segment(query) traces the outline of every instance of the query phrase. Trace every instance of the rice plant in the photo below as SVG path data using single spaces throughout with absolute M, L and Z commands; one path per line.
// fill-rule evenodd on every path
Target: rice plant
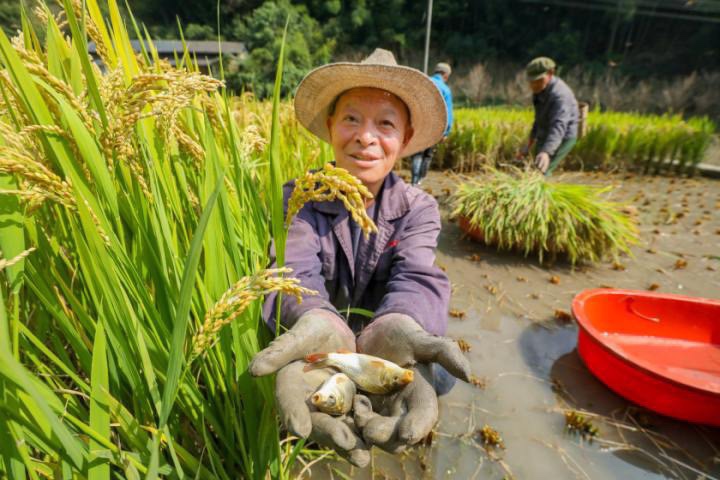
M 186 51 L 174 67 L 160 60 L 151 43 L 139 56 L 132 51 L 129 33 L 114 0 L 103 11 L 95 0 L 65 0 L 62 20 L 42 5 L 37 12 L 46 28 L 36 33 L 24 13 L 22 34 L 10 40 L 0 31 L 0 312 L 0 476 L 14 479 L 63 478 L 286 478 L 303 443 L 280 442 L 271 379 L 252 379 L 245 370 L 251 358 L 267 341 L 258 298 L 270 285 L 294 293 L 289 279 L 270 281 L 264 276 L 271 234 L 283 245 L 282 181 L 326 160 L 326 150 L 305 137 L 285 138 L 293 123 L 279 124 L 284 111 L 277 92 L 273 104 L 259 104 L 248 98 L 229 99 L 221 82 L 200 73 Z M 104 68 L 99 68 L 87 54 L 88 37 L 96 43 Z M 141 30 L 129 19 L 133 37 L 142 38 Z M 242 296 L 242 285 L 253 291 Z M 100 11 L 109 12 L 107 23 Z
M 630 247 L 638 241 L 637 227 L 634 221 L 621 211 L 621 205 L 607 200 L 603 196 L 612 188 L 560 183 L 548 180 L 539 173 L 518 171 L 504 172 L 489 168 L 484 175 L 461 184 L 451 199 L 453 206 L 453 216 L 460 217 L 461 221 L 475 236 L 500 249 L 518 250 L 527 255 L 534 252 L 541 262 L 548 257 L 553 258 L 563 254 L 573 264 L 583 261 L 595 262 L 607 257 L 617 258 L 621 253 L 630 253 Z
M 589 169 L 615 170 L 622 169 L 650 173 L 674 172 L 691 174 L 703 158 L 712 140 L 716 127 L 712 121 L 705 117 L 684 119 L 678 115 L 643 115 L 628 113 L 595 111 L 589 113 L 587 134 L 580 139 L 567 159 L 564 166 Z M 436 166 L 461 171 L 472 171 L 487 165 L 512 162 L 515 154 L 527 140 L 533 120 L 533 111 L 499 107 L 458 110 L 456 123 L 447 141 L 439 145 Z

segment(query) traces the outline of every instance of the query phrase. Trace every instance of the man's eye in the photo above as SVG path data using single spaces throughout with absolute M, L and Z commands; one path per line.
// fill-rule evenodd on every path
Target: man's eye
M 392 121 L 388 120 L 383 120 L 381 123 L 382 126 L 387 127 L 394 128 L 395 126 L 395 125 Z
M 346 115 L 344 118 L 345 121 L 352 122 L 356 122 L 357 120 L 358 119 L 354 116 L 350 115 Z

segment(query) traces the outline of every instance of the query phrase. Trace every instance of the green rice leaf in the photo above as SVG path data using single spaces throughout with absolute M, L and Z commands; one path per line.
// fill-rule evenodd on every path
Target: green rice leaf
M 0 258 L 9 259 L 13 258 L 25 250 L 25 241 L 23 227 L 24 217 L 19 204 L 18 199 L 14 196 L 0 193 Z M 22 260 L 6 268 L 6 274 L 12 291 L 17 292 L 22 284 L 22 276 L 25 260 Z M 17 188 L 17 184 L 13 178 L 7 175 L 0 174 L 0 190 L 12 190 Z
M 90 418 L 90 427 L 100 435 L 110 440 L 110 416 L 108 396 L 109 389 L 105 331 L 102 322 L 98 321 L 95 333 L 91 379 Z M 107 450 L 92 438 L 89 444 L 90 452 L 88 475 L 88 480 L 104 480 L 110 478 L 110 467 L 107 457 Z
M 282 178 L 281 173 L 280 133 L 281 128 L 279 120 L 280 102 L 286 38 L 289 19 L 288 16 L 283 34 L 276 72 L 272 101 L 272 119 L 271 124 L 270 147 L 268 151 L 270 168 L 271 222 L 278 267 L 284 265 L 285 247 L 287 232 L 284 225 Z
M 185 339 L 186 335 L 193 289 L 205 231 L 220 191 L 223 186 L 224 172 L 218 175 L 215 189 L 206 204 L 192 240 L 191 247 L 185 262 L 179 300 L 173 325 L 173 333 L 170 352 L 170 359 L 167 372 L 166 384 L 164 388 L 159 422 L 160 430 L 165 426 L 177 394 L 177 390 L 180 378 L 180 374 L 185 360 Z

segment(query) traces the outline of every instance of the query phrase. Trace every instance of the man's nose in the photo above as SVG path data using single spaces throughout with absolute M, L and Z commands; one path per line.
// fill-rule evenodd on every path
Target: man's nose
M 366 146 L 374 144 L 377 140 L 377 136 L 374 128 L 369 122 L 364 122 L 360 127 L 357 133 L 357 139 L 361 145 Z

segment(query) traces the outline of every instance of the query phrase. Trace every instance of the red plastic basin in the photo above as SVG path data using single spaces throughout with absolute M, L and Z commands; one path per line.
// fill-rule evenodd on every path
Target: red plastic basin
M 574 298 L 572 308 L 579 325 L 578 352 L 590 371 L 615 392 L 635 403 L 662 414 L 686 421 L 720 426 L 720 301 L 716 300 L 642 291 L 611 289 L 592 289 L 583 291 Z

